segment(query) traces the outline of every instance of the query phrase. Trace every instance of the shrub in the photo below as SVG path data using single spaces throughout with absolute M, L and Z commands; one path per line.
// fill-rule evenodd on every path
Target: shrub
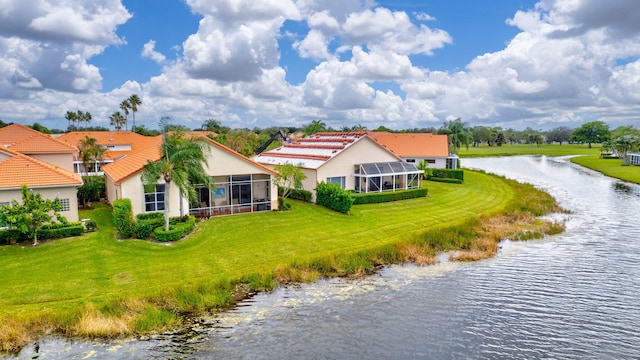
M 389 202 L 408 199 L 418 198 L 427 196 L 428 192 L 427 188 L 417 188 L 419 189 L 414 189 L 391 192 L 362 193 L 352 194 L 353 200 L 353 205 L 360 204 L 365 204 L 380 203 Z
M 464 180 L 464 171 L 459 169 L 431 169 L 427 177 L 428 180 L 432 180 L 432 178 L 440 178 L 457 179 L 463 182 Z
M 22 240 L 21 236 L 21 232 L 17 229 L 7 229 L 0 231 L 0 245 L 5 244 L 9 244 L 11 240 L 13 240 L 17 241 Z
M 85 229 L 81 222 L 75 222 L 71 223 L 57 223 L 44 225 L 38 232 L 38 238 L 43 240 L 46 239 L 52 239 L 69 237 L 74 236 L 78 236 L 83 234 Z
M 289 199 L 302 200 L 302 201 L 311 202 L 311 191 L 304 190 L 300 189 L 289 189 Z M 278 187 L 278 196 L 282 196 L 283 192 L 283 188 L 279 186 Z
M 119 199 L 114 201 L 113 208 L 113 219 L 116 230 L 118 237 L 123 239 L 127 238 L 131 238 L 134 234 L 135 229 L 135 225 L 133 219 L 132 206 L 130 200 L 125 198 L 126 199 Z
M 178 240 L 182 238 L 191 232 L 195 226 L 195 216 L 187 216 L 183 218 L 172 218 L 176 223 L 170 224 L 169 231 L 164 231 L 164 227 L 162 226 L 155 228 L 153 231 L 154 236 L 157 241 L 166 242 L 174 241 Z
M 137 215 L 136 216 L 137 220 L 159 219 L 163 219 L 163 215 L 164 216 L 163 212 L 152 212 L 148 213 L 141 213 Z
M 96 221 L 90 219 L 90 220 L 85 223 L 85 227 L 87 232 L 92 232 L 97 230 L 97 225 Z
M 315 190 L 316 190 L 316 200 L 317 204 L 324 206 L 330 209 L 341 213 L 348 214 L 353 204 L 353 200 L 350 193 L 337 184 L 332 184 L 324 182 L 320 182 Z

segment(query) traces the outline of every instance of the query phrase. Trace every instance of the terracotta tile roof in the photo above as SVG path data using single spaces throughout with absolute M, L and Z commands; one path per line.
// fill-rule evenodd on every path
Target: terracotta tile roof
M 146 148 L 135 153 L 127 155 L 112 163 L 103 166 L 102 168 L 103 172 L 117 184 L 129 177 L 141 171 L 143 167 L 147 162 L 148 160 L 155 161 L 160 160 L 160 145 L 162 141 L 161 137 L 154 137 L 155 141 L 155 144 L 151 144 Z
M 444 157 L 448 156 L 448 143 L 447 136 L 428 133 L 399 133 L 377 132 L 368 132 L 369 135 L 383 145 L 402 157 Z
M 6 149 L 0 149 L 3 153 L 4 152 L 12 157 L 0 162 L 0 189 L 8 189 L 19 188 L 24 184 L 30 187 L 42 187 L 67 186 L 72 185 L 79 186 L 83 183 L 80 175 L 50 164 L 19 153 Z
M 104 173 L 108 176 L 117 184 L 130 177 L 140 172 L 148 160 L 155 161 L 160 160 L 160 146 L 162 143 L 162 136 L 153 137 L 155 143 L 148 146 L 144 149 L 134 154 L 129 154 L 118 160 L 102 167 Z M 215 141 L 206 137 L 202 137 L 213 146 L 218 148 L 244 161 L 248 161 L 257 167 L 267 172 L 275 175 L 277 173 L 263 165 L 258 163 Z M 201 136 L 201 132 L 187 132 L 186 135 L 192 134 L 197 136 Z
M 109 150 L 104 158 L 109 159 L 116 159 L 124 155 L 135 153 L 158 143 L 156 137 L 143 136 L 134 132 L 126 131 L 101 132 L 97 131 L 80 131 L 78 132 L 70 132 L 59 136 L 56 139 L 71 145 L 78 147 L 81 140 L 85 139 L 86 136 L 96 139 L 98 144 L 109 148 L 115 146 L 117 150 Z M 130 146 L 130 150 L 125 150 L 126 146 Z M 76 150 L 75 156 L 78 155 Z
M 0 129 L 0 146 L 7 147 L 24 154 L 60 153 L 72 153 L 77 151 L 76 147 L 60 141 L 40 132 L 19 124 L 12 124 Z

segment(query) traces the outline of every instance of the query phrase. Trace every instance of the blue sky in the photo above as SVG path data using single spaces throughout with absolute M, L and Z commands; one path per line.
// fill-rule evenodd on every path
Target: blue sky
M 632 0 L 520 0 L 439 1 L 307 0 L 163 0 L 152 3 L 140 0 L 33 0 L 7 0 L 0 13 L 0 120 L 31 124 L 36 121 L 50 127 L 65 128 L 64 113 L 68 110 L 91 111 L 94 125 L 108 126 L 110 117 L 123 99 L 136 92 L 143 100 L 135 121 L 153 129 L 165 114 L 194 129 L 212 117 L 231 127 L 301 126 L 317 118 L 336 128 L 360 124 L 372 129 L 382 125 L 397 129 L 435 126 L 458 117 L 470 124 L 520 129 L 527 127 L 546 129 L 558 126 L 576 127 L 587 121 L 602 120 L 614 127 L 624 124 L 638 124 L 640 105 L 640 7 Z

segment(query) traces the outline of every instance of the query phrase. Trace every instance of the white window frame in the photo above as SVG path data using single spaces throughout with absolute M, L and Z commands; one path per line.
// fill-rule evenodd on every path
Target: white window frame
M 154 188 L 154 192 L 147 192 L 145 188 L 147 186 L 152 186 L 150 185 L 143 185 L 143 192 L 144 208 L 145 212 L 156 212 L 164 210 L 164 196 L 165 194 L 164 189 L 165 184 L 163 183 L 161 184 L 153 184 Z M 148 201 L 147 199 L 148 196 L 152 196 L 154 200 Z M 162 200 L 159 200 L 159 195 L 162 195 Z M 148 208 L 148 205 L 152 205 L 151 209 Z
M 341 186 L 344 190 L 346 187 L 346 177 L 344 176 L 335 176 L 333 177 L 327 177 L 327 180 L 326 178 L 327 183 L 337 184 Z
M 60 211 L 62 212 L 66 212 L 70 211 L 70 200 L 69 198 L 65 198 L 63 199 L 59 199 L 62 206 Z

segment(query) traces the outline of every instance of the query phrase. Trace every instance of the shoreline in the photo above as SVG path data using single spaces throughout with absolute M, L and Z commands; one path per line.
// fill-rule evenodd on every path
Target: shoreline
M 431 228 L 402 240 L 377 246 L 370 246 L 364 249 L 338 252 L 305 260 L 294 261 L 288 265 L 278 266 L 268 274 L 246 276 L 227 282 L 215 282 L 178 288 L 187 296 L 201 295 L 209 297 L 222 294 L 221 301 L 215 305 L 200 306 L 197 298 L 194 304 L 186 303 L 179 306 L 173 302 L 171 291 L 145 298 L 135 297 L 116 299 L 124 312 L 119 316 L 110 316 L 94 306 L 85 305 L 77 324 L 85 326 L 62 327 L 56 324 L 55 318 L 44 317 L 30 321 L 3 322 L 5 329 L 0 329 L 3 350 L 15 352 L 36 339 L 49 335 L 59 335 L 69 338 L 99 339 L 141 337 L 171 331 L 179 331 L 203 314 L 225 311 L 233 307 L 240 301 L 261 292 L 290 284 L 314 282 L 323 277 L 342 277 L 371 275 L 386 265 L 406 263 L 425 265 L 434 263 L 437 255 L 448 251 L 460 251 L 451 260 L 464 261 L 475 261 L 495 255 L 499 241 L 509 238 L 513 240 L 525 240 L 563 231 L 563 225 L 540 220 L 539 216 L 549 213 L 562 211 L 549 195 L 528 185 L 501 178 L 508 183 L 518 195 L 525 193 L 539 200 L 534 202 L 526 196 L 514 196 L 506 209 L 487 215 L 480 215 L 448 226 Z M 123 324 L 136 318 L 150 318 L 153 314 L 164 321 L 151 322 L 147 328 L 124 328 Z

